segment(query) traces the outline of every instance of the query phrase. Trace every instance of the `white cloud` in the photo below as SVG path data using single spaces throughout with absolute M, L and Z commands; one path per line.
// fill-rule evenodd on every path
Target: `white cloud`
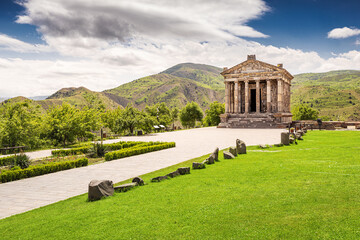
M 104 0 L 99 1 L 91 0 L 28 0 L 24 3 L 26 14 L 18 18 L 17 22 L 36 25 L 47 45 L 32 45 L 0 34 L 0 46 L 13 51 L 32 52 L 52 50 L 63 56 L 69 56 L 71 60 L 60 59 L 56 60 L 32 60 L 0 58 L 0 97 L 22 95 L 26 96 L 49 95 L 63 87 L 82 86 L 98 91 L 115 87 L 137 78 L 160 72 L 176 64 L 184 62 L 202 63 L 222 67 L 231 67 L 245 60 L 248 54 L 256 54 L 258 59 L 272 64 L 283 63 L 285 68 L 293 74 L 307 72 L 318 72 L 342 69 L 360 69 L 360 52 L 354 51 L 336 55 L 329 59 L 322 58 L 315 52 L 306 52 L 296 49 L 267 46 L 255 42 L 242 39 L 236 36 L 267 37 L 266 33 L 261 33 L 246 25 L 248 21 L 262 16 L 265 12 L 270 10 L 262 0 L 234 0 L 214 1 L 205 0 L 159 1 L 145 0 L 130 1 Z
M 30 44 L 11 37 L 7 35 L 3 34 L 0 33 L 0 49 L 23 53 L 31 53 L 50 52 L 51 48 L 48 46 L 40 44 Z
M 360 29 L 354 28 L 342 27 L 344 28 L 336 28 L 328 32 L 328 38 L 338 39 L 342 38 L 346 38 L 358 35 L 360 35 Z
M 360 45 L 360 39 L 358 39 L 355 41 L 355 45 Z

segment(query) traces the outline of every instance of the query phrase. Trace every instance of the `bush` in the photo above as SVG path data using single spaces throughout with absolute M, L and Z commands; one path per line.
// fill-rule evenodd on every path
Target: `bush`
M 148 143 L 153 145 L 143 146 L 139 146 L 127 149 L 123 149 L 116 151 L 110 152 L 105 154 L 105 160 L 108 161 L 115 159 L 119 159 L 122 158 L 141 154 L 149 152 L 156 151 L 168 148 L 175 147 L 175 142 L 167 142 L 163 143 L 157 142 L 152 142 Z
M 127 141 L 129 142 L 124 141 L 120 141 L 120 142 L 109 144 L 104 144 L 104 146 L 106 146 L 108 150 L 112 151 L 122 149 L 132 147 L 143 143 L 145 142 L 133 141 Z
M 19 166 L 22 169 L 28 168 L 30 165 L 30 161 L 28 156 L 24 154 L 19 154 L 21 155 L 17 155 L 15 159 L 15 165 Z
M 24 154 L 20 154 L 18 155 L 12 155 L 7 157 L 1 158 L 0 159 L 0 166 L 4 166 L 15 165 L 20 166 L 23 170 L 23 168 L 27 168 L 30 164 L 29 157 Z
M 82 147 L 69 149 L 55 150 L 51 151 L 52 155 L 57 156 L 64 156 L 75 155 L 84 154 L 88 153 L 88 152 L 90 148 L 87 145 L 86 147 Z
M 0 158 L 0 166 L 16 165 L 15 164 L 15 160 L 16 156 L 14 155 L 10 156 L 8 156 L 6 157 Z
M 62 162 L 50 163 L 42 165 L 32 166 L 28 168 L 24 169 L 12 170 L 5 171 L 0 174 L 0 182 L 4 182 L 3 183 L 21 179 L 26 178 L 37 176 L 64 170 L 88 165 L 88 159 L 86 158 L 77 159 L 77 160 Z
M 101 143 L 95 143 L 93 147 L 90 151 L 91 154 L 89 155 L 92 157 L 104 157 L 104 156 L 107 151 L 107 147 Z

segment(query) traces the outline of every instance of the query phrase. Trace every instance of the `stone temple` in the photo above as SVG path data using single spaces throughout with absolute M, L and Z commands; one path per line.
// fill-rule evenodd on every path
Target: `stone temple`
M 247 61 L 239 64 L 229 69 L 225 67 L 221 74 L 224 78 L 225 88 L 225 114 L 221 114 L 221 122 L 218 127 L 223 128 L 275 128 L 286 127 L 292 122 L 292 115 L 290 111 L 290 88 L 293 77 L 288 71 L 284 69 L 282 63 L 276 66 L 256 60 L 255 55 L 248 55 Z

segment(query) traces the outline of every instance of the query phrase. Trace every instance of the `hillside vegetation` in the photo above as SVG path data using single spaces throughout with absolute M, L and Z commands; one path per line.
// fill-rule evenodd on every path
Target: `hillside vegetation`
M 44 112 L 52 106 L 61 105 L 64 101 L 79 108 L 87 106 L 93 108 L 113 109 L 119 107 L 126 107 L 130 102 L 137 108 L 144 109 L 146 105 L 152 105 L 160 102 L 164 102 L 170 107 L 175 107 L 182 108 L 189 102 L 193 101 L 198 103 L 203 111 L 208 108 L 211 102 L 216 101 L 223 103 L 225 94 L 224 88 L 223 77 L 220 75 L 221 69 L 217 67 L 202 64 L 186 63 L 182 63 L 174 66 L 160 73 L 138 79 L 111 89 L 100 92 L 95 92 L 83 87 L 77 88 L 65 88 L 60 90 L 49 97 L 45 100 L 31 101 L 35 105 L 39 105 L 40 109 Z M 348 70 L 334 71 L 323 73 L 308 73 L 295 75 L 292 81 L 292 92 L 291 105 L 294 106 L 300 103 L 305 103 L 319 111 L 319 116 L 325 120 L 360 120 L 360 71 Z M 14 101 L 19 101 L 23 98 L 17 98 L 11 100 Z
M 296 75 L 292 81 L 292 106 L 301 103 L 306 103 L 318 110 L 321 118 L 332 120 L 360 120 L 360 71 L 343 70 L 345 71 L 333 71 L 325 73 L 309 73 Z
M 119 87 L 105 91 L 108 97 L 113 99 L 122 105 L 132 102 L 136 107 L 143 108 L 147 105 L 152 105 L 159 102 L 164 102 L 170 107 L 177 107 L 181 108 L 185 106 L 187 102 L 196 101 L 204 111 L 212 101 L 218 101 L 223 102 L 225 93 L 223 92 L 224 86 L 223 79 L 220 73 L 221 69 L 212 66 L 197 64 L 186 63 L 184 64 L 180 64 L 168 69 L 161 73 L 138 79 L 129 83 L 121 85 Z

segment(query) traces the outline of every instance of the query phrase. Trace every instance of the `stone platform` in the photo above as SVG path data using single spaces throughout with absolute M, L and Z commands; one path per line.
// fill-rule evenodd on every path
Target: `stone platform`
M 218 126 L 218 128 L 287 128 L 290 122 L 292 117 L 291 113 L 277 113 L 273 114 L 265 113 L 250 113 L 246 114 L 221 114 L 221 122 Z

